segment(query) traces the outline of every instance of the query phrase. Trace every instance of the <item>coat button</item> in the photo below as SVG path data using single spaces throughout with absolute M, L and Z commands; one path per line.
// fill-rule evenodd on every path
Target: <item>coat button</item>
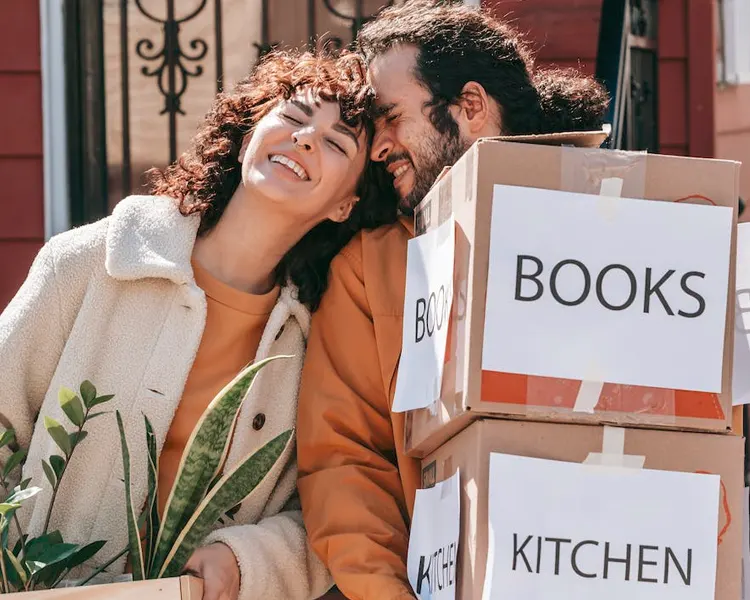
M 265 423 L 266 418 L 263 413 L 258 413 L 254 418 L 252 423 L 253 429 L 257 431 L 261 430 Z

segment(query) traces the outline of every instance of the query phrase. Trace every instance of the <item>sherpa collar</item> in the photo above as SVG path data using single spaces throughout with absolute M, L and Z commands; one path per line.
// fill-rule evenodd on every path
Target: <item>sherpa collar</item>
M 200 220 L 198 215 L 184 216 L 180 213 L 176 201 L 167 197 L 153 196 L 129 196 L 118 203 L 112 214 L 106 241 L 106 270 L 111 277 L 122 280 L 134 280 L 146 278 L 164 278 L 179 284 L 185 284 L 194 280 L 190 262 Z
M 107 233 L 105 266 L 108 274 L 117 280 L 135 280 L 147 278 L 167 279 L 179 285 L 189 284 L 194 281 L 191 259 L 200 220 L 198 215 L 184 216 L 180 213 L 176 201 L 168 197 L 154 196 L 129 196 L 118 203 L 112 214 Z M 310 324 L 310 313 L 299 301 L 296 286 L 288 282 L 282 289 L 279 300 L 272 314 L 284 322 L 288 316 L 294 316 L 299 323 L 306 339 Z

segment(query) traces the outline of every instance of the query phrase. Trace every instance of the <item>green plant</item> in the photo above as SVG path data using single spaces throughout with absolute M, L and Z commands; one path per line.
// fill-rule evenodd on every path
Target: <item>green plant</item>
M 196 426 L 183 453 L 175 481 L 164 510 L 164 518 L 160 521 L 157 509 L 158 466 L 155 441 L 150 421 L 144 416 L 149 461 L 147 505 L 143 514 L 145 521 L 145 538 L 141 539 L 137 513 L 130 496 L 130 455 L 121 416 L 117 412 L 117 417 L 121 440 L 126 498 L 130 559 L 134 579 L 139 580 L 176 576 L 181 573 L 188 559 L 222 515 L 236 512 L 237 506 L 268 474 L 291 442 L 293 432 L 288 430 L 245 458 L 227 473 L 223 473 L 229 449 L 243 400 L 260 370 L 272 360 L 285 357 L 277 356 L 247 366 L 212 400 Z
M 56 587 L 72 569 L 83 564 L 97 554 L 106 541 L 98 541 L 85 545 L 65 543 L 59 531 L 48 532 L 49 525 L 57 494 L 68 465 L 77 447 L 86 437 L 85 425 L 91 420 L 106 413 L 102 412 L 92 413 L 94 408 L 111 400 L 113 395 L 97 396 L 96 388 L 86 380 L 80 387 L 80 396 L 68 388 L 61 388 L 58 397 L 61 408 L 75 428 L 70 433 L 57 420 L 46 416 L 43 422 L 47 432 L 61 451 L 63 456 L 53 455 L 42 462 L 43 470 L 52 490 L 42 535 L 32 538 L 23 532 L 16 514 L 22 503 L 41 491 L 40 487 L 29 487 L 30 480 L 26 479 L 11 489 L 16 470 L 20 470 L 26 457 L 26 449 L 15 449 L 5 462 L 0 473 L 0 485 L 8 495 L 0 507 L 0 551 L 2 555 L 0 562 L 0 593 L 6 593 Z M 5 448 L 9 451 L 16 446 L 14 430 L 10 429 L 0 434 L 0 449 Z M 9 547 L 11 521 L 15 524 L 18 534 L 18 539 L 13 547 Z
M 227 473 L 223 472 L 242 402 L 259 371 L 278 356 L 251 364 L 240 372 L 211 402 L 196 426 L 182 456 L 178 473 L 161 521 L 157 507 L 158 463 L 156 441 L 151 423 L 144 414 L 148 460 L 148 495 L 145 508 L 139 515 L 132 503 L 130 487 L 131 469 L 130 456 L 121 415 L 115 410 L 121 443 L 127 513 L 128 545 L 76 585 L 85 585 L 129 552 L 134 580 L 179 576 L 190 556 L 216 522 L 224 515 L 230 518 L 236 513 L 242 500 L 266 477 L 291 441 L 293 431 L 286 431 L 244 459 Z M 45 429 L 62 453 L 41 461 L 44 474 L 52 489 L 42 535 L 33 538 L 24 533 L 16 514 L 23 502 L 39 493 L 42 488 L 29 486 L 30 478 L 13 486 L 14 477 L 26 458 L 26 451 L 16 447 L 13 429 L 0 433 L 0 448 L 11 452 L 0 471 L 0 484 L 8 497 L 0 505 L 0 594 L 5 593 L 57 587 L 74 568 L 83 565 L 101 550 L 106 541 L 98 541 L 85 545 L 66 543 L 59 531 L 47 532 L 60 485 L 76 448 L 87 438 L 86 425 L 106 412 L 93 412 L 94 408 L 111 400 L 113 395 L 98 396 L 96 388 L 86 380 L 80 387 L 80 395 L 64 387 L 59 391 L 59 404 L 74 428 L 69 432 L 56 420 L 46 415 L 43 419 Z M 11 522 L 18 533 L 18 540 L 10 547 Z

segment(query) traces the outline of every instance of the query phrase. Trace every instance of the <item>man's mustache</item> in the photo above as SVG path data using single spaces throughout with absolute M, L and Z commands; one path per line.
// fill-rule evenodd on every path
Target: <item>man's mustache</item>
M 401 152 L 403 153 L 389 155 L 385 161 L 386 168 L 394 163 L 399 161 L 406 160 L 413 164 L 413 162 L 410 157 L 407 153 Z

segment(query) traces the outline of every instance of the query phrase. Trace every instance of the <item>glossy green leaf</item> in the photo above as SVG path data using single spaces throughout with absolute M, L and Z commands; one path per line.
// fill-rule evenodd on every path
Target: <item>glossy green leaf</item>
M 105 415 L 111 414 L 112 411 L 102 411 L 100 412 L 94 413 L 90 413 L 87 417 L 86 419 L 87 423 L 94 419 L 95 418 Z
M 85 413 L 83 404 L 77 394 L 68 388 L 64 387 L 60 388 L 58 396 L 60 405 L 69 420 L 77 427 L 82 427 Z
M 222 477 L 215 487 L 206 497 L 180 533 L 166 558 L 158 577 L 171 577 L 179 575 L 190 557 L 217 521 L 220 516 L 241 502 L 266 478 L 280 457 L 292 444 L 293 431 L 289 430 L 281 434 L 266 444 L 261 449 L 245 458 L 239 465 Z
M 20 503 L 34 496 L 43 490 L 38 487 L 28 487 L 22 490 L 20 486 L 16 486 L 12 491 L 10 495 L 5 501 L 6 503 L 11 504 L 15 504 Z
M 63 457 L 56 455 L 51 455 L 49 461 L 51 466 L 58 480 L 65 468 L 66 461 Z
M 97 392 L 95 387 L 90 381 L 86 380 L 81 384 L 80 389 L 81 398 L 83 399 L 83 403 L 88 410 L 92 407 L 92 403 L 96 397 Z
M 7 478 L 15 468 L 19 466 L 23 461 L 26 458 L 27 452 L 26 450 L 22 448 L 17 451 L 10 456 L 6 462 L 3 468 L 3 478 Z
M 44 416 L 44 422 L 45 428 L 57 445 L 63 452 L 67 456 L 69 456 L 71 451 L 71 446 L 68 434 L 59 422 L 48 416 Z
M 88 436 L 88 431 L 77 431 L 70 434 L 69 436 L 71 448 L 74 448 Z
M 13 551 L 15 555 L 20 556 L 20 554 L 25 543 L 28 538 L 28 534 L 24 534 L 22 537 L 17 540 L 14 546 Z
M 5 429 L 0 436 L 0 448 L 1 448 L 15 441 L 15 433 L 13 429 Z
M 244 369 L 215 396 L 196 425 L 183 453 L 173 487 L 167 500 L 157 540 L 150 577 L 155 577 L 180 532 L 191 517 L 206 494 L 211 483 L 223 467 L 241 406 L 259 371 L 270 362 L 287 356 L 275 356 L 250 365 Z
M 106 541 L 96 541 L 82 547 L 78 550 L 65 561 L 65 567 L 68 569 L 72 569 L 83 564 L 92 558 L 106 545 Z
M 114 398 L 114 395 L 103 395 L 105 396 L 100 396 L 94 399 L 89 407 L 90 408 L 94 408 L 94 407 L 104 403 L 108 402 Z
M 30 573 L 34 577 L 37 582 L 51 584 L 56 577 L 51 573 L 51 567 L 59 564 L 71 557 L 80 547 L 76 544 L 62 542 L 45 546 L 42 552 L 37 555 L 32 559 L 28 559 L 26 563 Z M 48 571 L 43 574 L 42 571 Z
M 47 461 L 42 460 L 42 465 L 44 473 L 48 481 L 54 490 L 57 481 L 57 477 L 55 475 L 54 471 Z
M 146 578 L 143 559 L 143 550 L 140 541 L 139 532 L 137 524 L 136 514 L 131 496 L 130 457 L 122 419 L 119 411 L 116 411 L 117 422 L 120 434 L 125 488 L 127 519 L 128 535 L 130 550 L 130 559 L 132 570 L 134 580 L 142 580 Z
M 59 544 L 63 542 L 62 536 L 58 530 L 36 537 L 27 539 L 26 545 L 27 559 L 37 559 L 41 557 L 46 547 L 53 545 Z

